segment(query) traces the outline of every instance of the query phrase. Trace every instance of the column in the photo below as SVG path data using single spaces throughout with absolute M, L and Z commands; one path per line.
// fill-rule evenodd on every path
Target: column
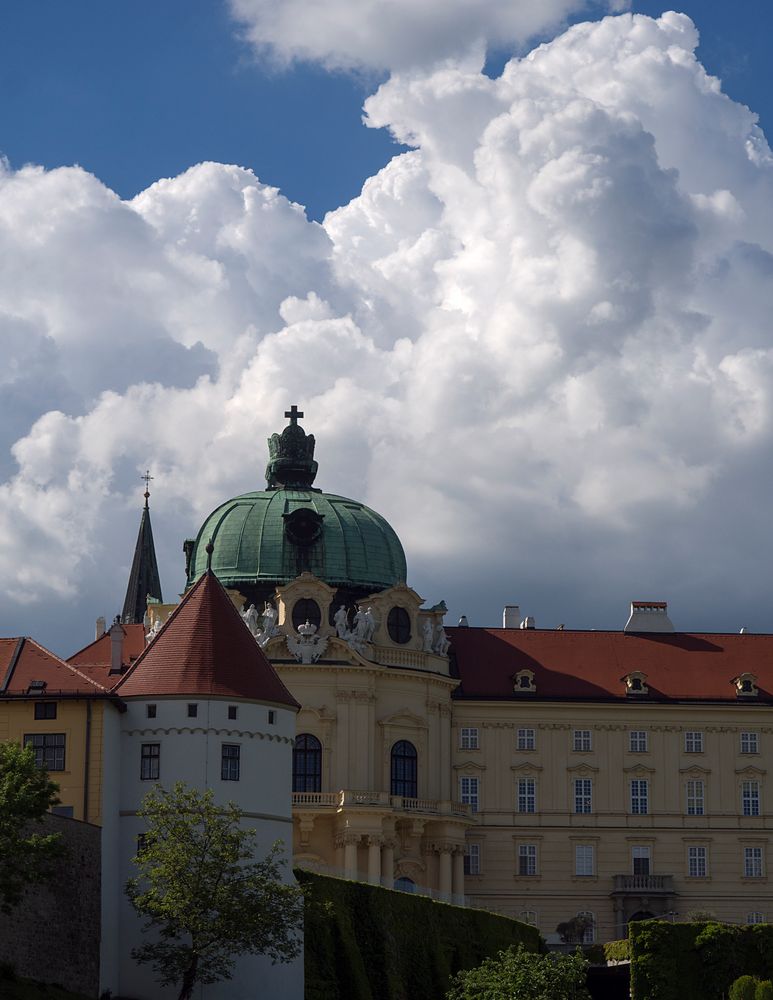
M 388 839 L 383 842 L 382 850 L 381 865 L 382 876 L 387 887 L 391 889 L 394 879 L 394 855 L 395 841 Z
M 381 857 L 382 837 L 372 835 L 367 837 L 368 849 L 368 881 L 372 884 L 379 885 L 381 881 Z
M 357 851 L 360 835 L 351 832 L 347 832 L 338 835 L 336 839 L 336 847 L 343 847 L 344 861 L 343 866 L 345 878 L 356 879 L 358 871 L 357 860 Z
M 439 853 L 439 883 L 438 888 L 441 894 L 445 896 L 450 896 L 452 891 L 452 847 L 449 845 L 442 845 L 437 849 Z
M 453 858 L 453 895 L 456 901 L 462 906 L 464 902 L 464 848 L 458 848 L 454 851 Z

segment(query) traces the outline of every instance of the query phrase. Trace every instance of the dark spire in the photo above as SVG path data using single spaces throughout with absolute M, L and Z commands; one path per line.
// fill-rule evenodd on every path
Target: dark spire
M 274 434 L 268 439 L 269 453 L 269 463 L 266 470 L 266 477 L 269 489 L 282 487 L 307 489 L 311 487 L 316 475 L 318 465 L 314 458 L 315 439 L 313 435 L 307 435 L 297 420 L 305 415 L 294 404 L 284 415 L 290 419 L 290 424 L 279 434 Z
M 149 483 L 152 478 L 148 472 L 142 477 L 147 485 L 144 493 L 145 503 L 142 513 L 139 531 L 122 613 L 121 621 L 126 624 L 142 623 L 146 612 L 147 600 L 149 596 L 161 602 L 162 596 L 159 573 L 155 551 L 149 509 Z

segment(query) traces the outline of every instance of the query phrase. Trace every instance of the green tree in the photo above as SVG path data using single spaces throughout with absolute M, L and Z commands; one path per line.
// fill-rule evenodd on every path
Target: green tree
M 501 952 L 495 959 L 488 958 L 478 968 L 459 972 L 452 981 L 452 985 L 446 1000 L 590 1000 L 586 985 L 587 963 L 579 951 L 572 955 L 543 955 L 527 952 L 520 945 Z
M 134 861 L 139 874 L 128 882 L 126 892 L 137 913 L 146 920 L 143 931 L 154 936 L 131 954 L 138 963 L 151 963 L 161 984 L 179 986 L 179 1000 L 189 1000 L 196 983 L 209 983 L 231 978 L 235 956 L 246 953 L 266 954 L 275 962 L 289 962 L 299 954 L 303 899 L 300 889 L 281 881 L 283 862 L 280 858 L 281 844 L 277 841 L 264 859 L 255 861 L 255 830 L 242 827 L 240 811 L 236 804 L 216 805 L 211 790 L 201 793 L 179 781 L 169 792 L 157 787 L 145 796 L 140 813 L 148 825 Z
M 47 772 L 37 767 L 32 747 L 22 748 L 17 743 L 0 743 L 0 911 L 7 913 L 19 902 L 27 885 L 42 882 L 50 875 L 52 862 L 63 853 L 60 834 L 35 832 L 34 826 L 41 823 L 44 815 L 51 806 L 59 802 L 57 785 L 49 779 Z
M 743 975 L 734 981 L 730 987 L 729 996 L 729 1000 L 755 1000 L 756 991 L 759 981 L 757 978 L 750 975 Z

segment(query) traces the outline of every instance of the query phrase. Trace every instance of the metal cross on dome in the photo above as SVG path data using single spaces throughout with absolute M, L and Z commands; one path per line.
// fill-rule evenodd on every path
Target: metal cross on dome
M 298 410 L 297 406 L 293 404 L 290 409 L 291 410 L 285 412 L 284 416 L 290 419 L 292 425 L 296 427 L 298 419 L 303 418 L 304 414 L 302 411 Z

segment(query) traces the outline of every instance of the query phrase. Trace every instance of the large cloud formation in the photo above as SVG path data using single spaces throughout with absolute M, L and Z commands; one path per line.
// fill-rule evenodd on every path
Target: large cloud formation
M 240 168 L 204 163 L 124 203 L 81 169 L 5 171 L 0 179 L 0 324 L 4 347 L 0 514 L 0 576 L 6 633 L 28 614 L 34 633 L 56 645 L 51 608 L 99 607 L 98 595 L 122 596 L 136 523 L 139 473 L 148 464 L 155 474 L 154 513 L 167 591 L 174 589 L 180 542 L 224 496 L 259 487 L 267 434 L 278 428 L 287 403 L 301 402 L 318 440 L 319 485 L 368 500 L 394 523 L 407 548 L 411 582 L 432 601 L 441 596 L 478 622 L 495 622 L 500 603 L 517 600 L 543 624 L 620 627 L 627 597 L 670 598 L 677 628 L 772 628 L 766 583 L 771 544 L 767 513 L 773 433 L 773 225 L 773 158 L 750 110 L 731 101 L 695 58 L 697 32 L 688 17 L 670 12 L 657 20 L 627 14 L 576 26 L 489 79 L 470 60 L 395 74 L 366 102 L 367 121 L 413 147 L 367 181 L 360 196 L 315 224 L 277 192 Z

